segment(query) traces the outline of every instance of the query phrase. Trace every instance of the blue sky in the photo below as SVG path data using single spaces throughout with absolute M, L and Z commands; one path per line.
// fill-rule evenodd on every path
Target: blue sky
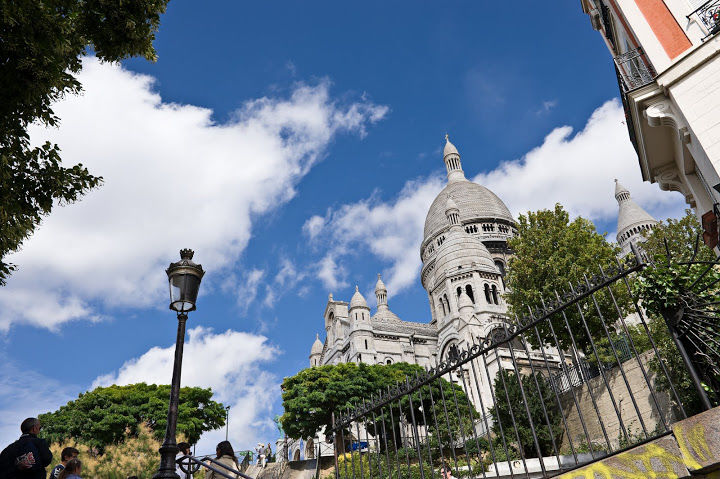
M 12 440 L 23 417 L 52 410 L 96 384 L 169 381 L 176 321 L 167 307 L 164 268 L 189 246 L 207 270 L 197 311 L 190 316 L 183 384 L 211 386 L 231 409 L 230 439 L 240 448 L 276 439 L 272 416 L 281 412 L 278 383 L 307 365 L 310 345 L 323 327 L 322 315 L 328 292 L 347 301 L 357 283 L 370 302 L 376 273 L 384 273 L 391 309 L 407 320 L 428 321 L 427 297 L 419 283 L 419 244 L 426 210 L 445 181 L 441 152 L 446 131 L 460 151 L 466 175 L 496 191 L 515 215 L 561 202 L 573 213 L 591 218 L 601 231 L 615 233 L 616 210 L 612 180 L 619 177 L 646 209 L 661 219 L 683 212 L 681 197 L 641 182 L 637 160 L 627 138 L 611 57 L 577 1 L 519 2 L 204 2 L 172 0 L 156 40 L 157 63 L 134 59 L 113 66 L 85 58 L 83 96 L 65 99 L 55 108 L 64 121 L 57 130 L 33 130 L 33 138 L 59 142 L 67 163 L 81 162 L 105 178 L 105 185 L 76 204 L 57 209 L 12 260 L 21 268 L 0 292 L 0 357 L 3 361 L 0 430 L 3 442 Z M 200 445 L 210 451 L 223 432 L 208 433 Z

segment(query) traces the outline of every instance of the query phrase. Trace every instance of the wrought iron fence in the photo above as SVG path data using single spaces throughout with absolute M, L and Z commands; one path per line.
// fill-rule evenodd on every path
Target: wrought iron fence
M 720 31 L 720 0 L 709 0 L 686 17 L 689 19 L 694 16 L 704 26 L 708 33 L 706 38 Z
M 641 47 L 616 56 L 614 60 L 623 81 L 622 86 L 626 92 L 639 88 L 653 82 L 657 74 L 644 51 Z
M 228 466 L 219 461 L 215 458 L 210 456 L 205 456 L 201 457 L 189 455 L 184 455 L 176 459 L 176 463 L 182 473 L 181 477 L 190 479 L 196 475 L 202 469 L 209 471 L 213 471 L 216 477 L 221 477 L 227 479 L 254 479 L 244 473 L 248 466 L 243 469 L 242 465 L 249 461 L 249 457 L 247 454 L 242 462 L 238 464 L 237 468 Z
M 645 266 L 639 253 L 627 264 L 613 266 L 544 302 L 541 309 L 506 323 L 487 338 L 476 337 L 466 350 L 455 350 L 434 367 L 378 393 L 352 409 L 336 412 L 332 418 L 336 445 L 335 474 L 337 479 L 415 479 L 460 477 L 549 477 L 671 433 L 670 424 L 693 413 L 683 395 L 678 393 L 678 374 L 690 373 L 700 396 L 709 388 L 718 393 L 720 350 L 718 301 L 712 301 L 692 290 L 683 296 L 683 306 L 662 318 L 649 317 L 632 293 L 631 283 Z M 696 370 L 694 362 L 702 355 L 711 360 L 705 370 Z M 698 281 L 706 291 L 718 285 Z M 675 346 L 686 362 L 677 363 Z M 706 394 L 701 407 L 712 405 Z M 719 265 L 708 263 L 706 273 Z M 352 444 L 367 444 L 353 450 Z

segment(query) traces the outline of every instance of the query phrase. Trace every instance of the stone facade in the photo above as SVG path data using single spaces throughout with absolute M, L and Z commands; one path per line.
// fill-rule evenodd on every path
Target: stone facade
M 717 218 L 720 199 L 720 97 L 718 93 L 717 75 L 720 70 L 720 40 L 712 14 L 714 9 L 712 2 L 697 0 L 581 0 L 582 9 L 590 16 L 592 26 L 601 33 L 614 59 L 630 138 L 637 152 L 643 180 L 658 184 L 662 190 L 679 191 L 701 220 L 705 218 L 706 242 L 712 248 L 717 242 Z
M 641 436 L 643 431 L 641 421 L 644 421 L 645 430 L 651 433 L 663 425 L 660 413 L 668 424 L 675 420 L 669 394 L 654 387 L 656 376 L 650 370 L 650 362 L 655 353 L 651 350 L 622 363 L 620 368 L 614 368 L 605 372 L 605 379 L 601 376 L 594 377 L 581 386 L 565 393 L 561 397 L 562 409 L 569 432 L 564 435 L 561 450 L 570 450 L 568 434 L 576 447 L 582 442 L 586 441 L 582 423 L 575 405 L 575 399 L 579 405 L 581 414 L 585 421 L 584 425 L 593 441 L 601 447 L 606 446 L 600 419 L 610 442 L 613 448 L 617 448 L 623 433 L 615 411 L 617 407 L 625 428 L 631 437 Z M 653 388 L 649 389 L 640 365 L 641 363 Z M 630 388 L 629 392 L 625 382 L 626 378 Z
M 475 341 L 486 338 L 506 326 L 507 306 L 503 298 L 505 269 L 510 253 L 506 241 L 517 234 L 516 224 L 505 204 L 490 190 L 465 178 L 458 150 L 447 138 L 443 156 L 449 182 L 432 203 L 426 218 L 420 254 L 423 264 L 420 280 L 428 295 L 431 318 L 426 322 L 403 321 L 388 306 L 388 290 L 379 275 L 375 289 L 377 309 L 373 314 L 358 287 L 349 302 L 337 300 L 330 293 L 324 312 L 325 340 L 315 339 L 309 358 L 311 366 L 349 362 L 380 364 L 403 362 L 431 367 L 441 361 L 453 348 L 466 349 Z M 479 384 L 473 384 L 467 392 L 474 404 L 480 409 L 480 396 L 486 406 L 492 404 L 489 385 L 482 378 Z M 497 354 L 488 356 L 490 375 L 493 379 L 499 368 L 512 369 L 509 351 L 499 348 Z M 551 363 L 557 365 L 561 356 L 547 350 Z

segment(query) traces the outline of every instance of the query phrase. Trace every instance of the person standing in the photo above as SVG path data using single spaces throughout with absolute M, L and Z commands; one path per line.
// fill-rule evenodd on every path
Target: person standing
M 268 461 L 270 461 L 272 454 L 271 443 L 268 443 L 265 449 L 265 463 L 266 465 Z
M 257 465 L 261 467 L 264 467 L 264 462 L 265 456 L 264 452 L 265 448 L 264 444 L 260 443 L 259 442 L 255 448 L 255 449 L 257 456 Z
M 222 464 L 224 467 L 211 463 L 209 465 L 216 468 L 229 475 L 230 471 L 235 471 L 239 472 L 239 465 L 233 449 L 229 441 L 221 441 L 216 448 L 216 461 Z M 206 476 L 206 479 L 223 479 L 223 476 L 216 474 L 214 470 L 210 470 Z
M 80 475 L 82 468 L 82 464 L 80 460 L 76 458 L 69 460 L 66 465 L 64 469 L 59 473 L 58 479 L 82 479 Z
M 38 418 L 27 418 L 21 424 L 21 430 L 22 434 L 19 439 L 8 446 L 0 453 L 0 477 L 6 477 L 15 479 L 46 479 L 46 467 L 52 462 L 52 454 L 46 440 L 39 438 L 38 435 L 42 427 Z
M 49 479 L 58 479 L 61 471 L 64 470 L 69 460 L 77 458 L 79 454 L 79 452 L 76 448 L 72 447 L 67 447 L 62 450 L 61 455 L 61 462 L 54 467 L 50 474 Z
M 177 444 L 179 456 L 191 456 L 191 447 L 189 443 L 185 442 L 181 442 Z M 176 472 L 180 478 L 187 479 L 192 479 L 192 473 L 183 471 L 180 466 L 180 463 L 176 462 Z M 190 472 L 192 465 L 188 459 L 183 462 L 183 466 Z

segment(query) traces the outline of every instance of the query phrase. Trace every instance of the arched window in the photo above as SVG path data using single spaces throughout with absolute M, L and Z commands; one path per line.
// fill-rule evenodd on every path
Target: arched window
M 462 291 L 462 287 L 458 286 L 456 290 L 457 296 L 458 298 L 461 295 Z
M 487 303 L 491 303 L 490 290 L 490 288 L 488 284 L 486 282 L 484 285 L 484 290 L 485 298 Z
M 445 308 L 445 304 L 442 298 L 441 299 L 440 297 L 439 302 L 442 308 L 442 313 L 444 317 L 447 313 Z
M 450 312 L 450 309 L 448 300 L 447 295 L 443 295 L 443 301 L 444 299 L 445 306 L 447 310 L 447 314 L 451 313 Z
M 385 363 L 388 365 L 392 364 L 392 359 L 388 358 L 387 358 Z
M 502 277 L 506 276 L 505 275 L 505 264 L 500 260 L 495 260 L 495 264 L 497 267 Z
M 328 320 L 331 321 L 334 319 L 334 314 L 332 311 L 329 313 Z
M 492 285 L 491 291 L 492 293 L 493 303 L 495 304 L 499 304 L 498 297 L 498 292 L 497 287 L 496 285 Z
M 470 299 L 473 304 L 475 303 L 473 291 L 472 287 L 469 284 L 465 286 L 465 290 L 467 295 Z
M 368 349 L 368 341 L 366 340 L 364 340 L 365 349 Z

